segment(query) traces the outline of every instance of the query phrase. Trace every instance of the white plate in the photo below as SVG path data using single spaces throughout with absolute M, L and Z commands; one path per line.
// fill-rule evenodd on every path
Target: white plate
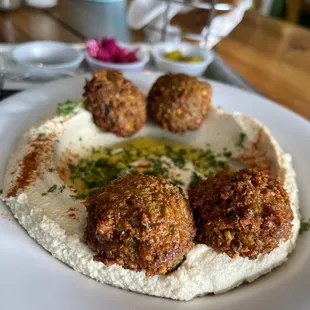
M 310 231 L 299 238 L 296 250 L 289 258 L 287 263 L 251 284 L 245 285 L 223 295 L 202 297 L 189 302 L 179 302 L 137 294 L 101 284 L 74 271 L 54 258 L 29 237 L 14 219 L 5 205 L 0 204 L 0 308 L 4 310 L 19 309 L 41 310 L 70 309 L 80 310 L 89 309 L 95 310 L 126 309 L 202 309 L 241 310 L 245 309 L 258 310 L 278 309 L 285 310 L 310 310 Z M 238 111 L 255 117 L 264 123 L 278 140 L 284 149 L 293 155 L 300 192 L 301 211 L 305 216 L 310 217 L 309 203 L 310 199 L 310 123 L 293 113 L 266 99 L 220 83 L 212 82 L 214 89 L 214 106 L 219 105 L 229 111 Z M 50 83 L 37 89 L 29 90 L 12 97 L 0 103 L 0 175 L 2 180 L 8 157 L 26 128 L 47 116 L 55 109 L 56 103 L 69 99 L 78 99 L 82 96 L 85 76 Z M 137 74 L 125 74 L 143 90 L 147 91 L 158 75 L 153 73 Z
M 52 41 L 32 41 L 16 46 L 12 52 L 12 57 L 14 61 L 20 65 L 20 69 L 25 71 L 26 75 L 32 78 L 45 79 L 55 77 L 60 74 L 76 70 L 82 62 L 84 58 L 83 52 L 77 49 L 73 48 L 70 44 Z

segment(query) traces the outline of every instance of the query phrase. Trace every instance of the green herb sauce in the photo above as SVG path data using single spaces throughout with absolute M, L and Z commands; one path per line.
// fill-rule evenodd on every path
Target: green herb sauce
M 128 172 L 133 173 L 141 173 L 133 164 L 140 160 L 146 161 L 145 165 L 139 164 L 138 168 L 143 170 L 142 173 L 155 176 L 160 176 L 169 180 L 169 171 L 171 164 L 163 162 L 160 158 L 164 156 L 169 158 L 173 164 L 173 166 L 185 171 L 187 162 L 191 162 L 196 172 L 192 172 L 190 186 L 197 185 L 203 180 L 202 176 L 207 177 L 216 174 L 217 171 L 227 169 L 227 160 L 232 154 L 225 149 L 222 154 L 214 154 L 210 149 L 200 149 L 184 144 L 180 144 L 172 141 L 150 137 L 142 137 L 103 148 L 93 148 L 90 153 L 86 158 L 77 158 L 76 162 L 68 164 L 69 176 L 68 185 L 74 188 L 78 194 L 75 198 L 85 198 L 90 193 L 109 183 L 123 174 Z M 171 183 L 180 186 L 184 185 L 182 180 L 176 175 Z

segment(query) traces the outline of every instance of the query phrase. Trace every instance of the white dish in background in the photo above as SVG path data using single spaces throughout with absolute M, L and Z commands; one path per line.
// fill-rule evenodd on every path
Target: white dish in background
M 80 65 L 84 58 L 83 52 L 74 48 L 68 44 L 64 43 L 49 41 L 35 41 L 30 43 L 21 44 L 14 48 L 12 52 L 12 57 L 14 61 L 21 65 L 24 70 L 28 70 L 31 77 L 38 78 L 51 78 L 66 72 L 75 71 Z
M 180 302 L 133 293 L 99 283 L 74 271 L 53 257 L 32 239 L 17 222 L 4 204 L 0 202 L 0 275 L 1 309 L 10 310 L 22 309 L 41 310 L 70 309 L 117 310 L 121 309 L 142 310 L 168 309 L 189 310 L 207 309 L 218 310 L 272 310 L 276 309 L 287 310 L 310 310 L 309 288 L 310 284 L 310 231 L 299 237 L 296 248 L 285 264 L 253 283 L 245 285 L 221 295 L 211 295 L 195 299 L 189 302 Z M 310 144 L 304 142 L 310 139 L 310 123 L 286 109 L 262 97 L 219 83 L 211 81 L 214 91 L 213 104 L 231 112 L 238 112 L 255 117 L 269 128 L 284 150 L 292 154 L 294 167 L 297 173 L 301 211 L 305 217 L 310 217 L 310 193 L 308 189 L 310 181 L 310 168 L 309 164 Z M 0 183 L 2 180 L 8 158 L 25 130 L 50 115 L 58 103 L 69 99 L 76 100 L 81 99 L 86 76 L 81 76 L 76 78 L 56 81 L 13 96 L 0 103 Z M 126 77 L 131 80 L 146 93 L 159 75 L 152 73 L 127 74 Z
M 59 0 L 25 0 L 26 5 L 33 7 L 40 8 L 51 8 L 57 5 L 58 1 Z
M 185 73 L 190 75 L 197 76 L 202 75 L 213 60 L 213 56 L 212 52 L 206 49 L 188 43 L 178 42 L 165 42 L 163 43 L 155 44 L 153 47 L 152 52 L 156 65 L 160 71 L 178 73 Z M 194 63 L 184 62 L 180 62 L 169 60 L 164 57 L 164 54 L 176 50 L 181 51 L 184 56 L 199 56 L 204 59 L 200 62 Z
M 91 69 L 91 70 L 110 69 L 116 70 L 124 72 L 135 72 L 142 71 L 148 62 L 150 58 L 149 52 L 144 48 L 139 46 L 123 44 L 118 44 L 122 47 L 132 50 L 136 48 L 138 49 L 137 54 L 138 61 L 130 63 L 115 63 L 105 62 L 94 58 L 90 56 L 89 55 L 87 51 L 85 51 L 85 58 L 87 62 Z

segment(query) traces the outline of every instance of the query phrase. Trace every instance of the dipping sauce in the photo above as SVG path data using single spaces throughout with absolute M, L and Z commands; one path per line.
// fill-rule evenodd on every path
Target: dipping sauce
M 179 62 L 182 62 L 195 63 L 203 61 L 203 58 L 200 56 L 186 56 L 179 50 L 175 50 L 164 54 L 163 56 L 168 60 Z

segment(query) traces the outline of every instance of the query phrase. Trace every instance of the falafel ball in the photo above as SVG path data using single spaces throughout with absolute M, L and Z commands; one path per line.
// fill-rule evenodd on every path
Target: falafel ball
M 210 177 L 199 185 L 190 189 L 189 194 L 190 203 L 193 210 L 197 228 L 196 241 L 208 245 L 218 252 L 225 253 L 232 258 L 239 256 L 251 259 L 256 259 L 259 254 L 265 254 L 269 253 L 278 246 L 280 242 L 288 240 L 292 227 L 293 214 L 287 192 L 277 180 L 273 180 L 266 174 L 252 170 L 244 169 L 234 173 L 228 173 L 220 172 L 215 177 Z
M 169 73 L 159 78 L 152 87 L 148 97 L 148 111 L 151 118 L 161 127 L 175 133 L 182 133 L 188 130 L 194 130 L 199 128 L 204 120 L 211 106 L 212 88 L 209 83 L 201 81 L 194 77 L 183 74 L 175 74 Z
M 194 220 L 187 200 L 184 196 L 182 190 L 160 178 L 151 176 L 126 174 L 113 182 L 102 188 L 86 201 L 88 212 L 87 225 L 84 236 L 85 241 L 91 250 L 97 253 L 94 257 L 95 260 L 100 261 L 107 265 L 117 264 L 125 268 L 137 271 L 145 270 L 148 277 L 158 274 L 164 274 L 175 269 L 183 260 L 185 256 L 192 247 L 195 234 Z
M 84 105 L 92 114 L 95 123 L 98 127 L 107 131 L 112 132 L 121 137 L 130 136 L 140 130 L 145 123 L 147 114 L 145 97 L 132 82 L 124 78 L 121 72 L 110 70 L 102 70 L 96 73 L 93 73 L 93 78 L 86 82 L 84 95 L 86 98 Z

